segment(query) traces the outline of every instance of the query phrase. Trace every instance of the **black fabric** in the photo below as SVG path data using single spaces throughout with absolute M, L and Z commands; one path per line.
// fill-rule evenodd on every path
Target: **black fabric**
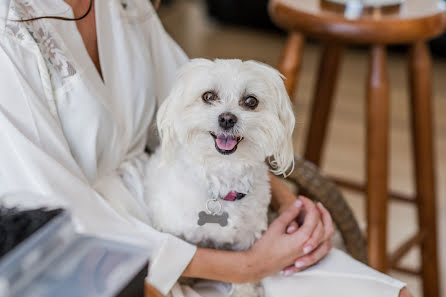
M 63 211 L 62 209 L 47 210 L 42 208 L 33 210 L 19 210 L 15 208 L 7 208 L 0 205 L 0 258 L 2 257 L 40 228 Z

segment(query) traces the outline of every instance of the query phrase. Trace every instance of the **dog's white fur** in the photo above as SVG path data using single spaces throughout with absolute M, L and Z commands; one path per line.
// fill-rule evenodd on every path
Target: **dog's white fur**
M 273 173 L 284 174 L 292 167 L 293 157 L 292 134 L 295 122 L 290 101 L 284 86 L 280 73 L 267 65 L 254 61 L 194 59 L 179 71 L 177 81 L 168 97 L 160 107 L 157 117 L 157 123 L 161 138 L 161 146 L 150 159 L 146 173 L 147 204 L 152 225 L 161 231 L 171 233 L 196 245 L 220 249 L 243 250 L 249 249 L 267 227 L 267 212 L 270 201 L 270 190 L 267 166 L 265 160 L 272 158 Z M 217 224 L 197 225 L 198 213 L 205 210 L 207 200 L 212 197 L 225 197 L 230 190 L 248 194 L 242 199 L 235 202 L 220 200 L 223 210 L 229 214 L 228 225 L 223 227 Z M 230 112 L 237 116 L 238 120 L 231 133 L 244 138 L 239 144 L 237 150 L 229 155 L 223 155 L 216 150 L 213 138 L 209 132 L 229 134 L 219 127 L 217 118 L 224 112 Z M 240 105 L 240 99 L 252 94 L 260 102 L 254 111 Z M 257 296 L 254 286 L 236 289 L 232 295 Z M 201 95 L 209 90 L 218 94 L 219 100 L 210 104 L 204 102 Z

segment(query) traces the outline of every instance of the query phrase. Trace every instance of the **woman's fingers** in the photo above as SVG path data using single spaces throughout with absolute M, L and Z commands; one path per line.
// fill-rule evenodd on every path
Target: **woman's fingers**
M 286 230 L 287 235 L 288 234 L 291 234 L 296 232 L 298 228 L 298 225 L 296 221 L 294 221 L 290 223 Z
M 296 267 L 294 265 L 290 265 L 292 266 L 289 266 L 282 270 L 281 273 L 284 276 L 289 276 L 293 274 L 298 271 Z
M 308 241 L 315 230 L 318 224 L 321 222 L 320 213 L 312 201 L 303 197 L 298 198 L 301 200 L 306 213 L 304 222 L 299 228 L 298 232 L 293 234 L 294 246 L 301 246 Z
M 323 204 L 319 202 L 318 201 L 317 206 L 321 214 L 322 223 L 323 223 L 325 231 L 325 240 L 331 240 L 335 230 L 332 219 L 330 214 L 327 210 L 323 205 Z
M 325 257 L 325 256 L 331 249 L 331 242 L 326 242 L 320 246 L 315 250 L 311 253 L 307 255 L 301 257 L 296 260 L 294 265 L 284 268 L 281 273 L 284 276 L 288 276 L 293 275 L 293 274 L 304 270 L 314 265 L 318 262 Z
M 303 204 L 303 202 L 299 199 L 298 199 L 272 223 L 270 227 L 271 228 L 278 230 L 281 232 L 285 231 L 291 223 L 295 221 L 295 219 L 298 215 L 302 208 Z
M 305 254 L 307 254 L 320 245 L 325 241 L 331 241 L 334 232 L 334 228 L 331 216 L 322 204 L 319 201 L 316 205 L 321 215 L 321 222 L 317 226 L 311 237 L 304 245 L 303 250 Z
M 316 227 L 310 238 L 304 243 L 303 248 L 303 254 L 307 254 L 311 252 L 322 244 L 325 240 L 325 231 L 322 222 L 319 222 Z
M 332 247 L 332 236 L 334 232 L 334 227 L 332 219 L 329 213 L 321 203 L 315 204 L 306 198 L 301 197 L 303 204 L 303 210 L 299 213 L 306 212 L 305 219 L 302 225 L 298 229 L 296 221 L 291 222 L 287 230 L 287 234 L 293 234 L 301 240 L 307 238 L 299 243 L 300 250 L 299 254 L 304 254 L 295 260 L 294 266 L 289 266 L 283 269 L 282 275 L 288 276 L 305 269 L 317 263 L 328 254 Z
M 331 249 L 332 247 L 332 242 L 330 241 L 325 241 L 325 242 L 312 252 L 297 259 L 295 263 L 295 272 L 304 270 L 305 269 L 315 264 L 325 257 Z

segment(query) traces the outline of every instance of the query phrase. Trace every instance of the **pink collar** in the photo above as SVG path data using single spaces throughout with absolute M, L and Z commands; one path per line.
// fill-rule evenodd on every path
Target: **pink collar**
M 246 194 L 237 192 L 235 191 L 231 191 L 223 198 L 222 199 L 226 201 L 233 201 L 240 200 L 246 196 Z

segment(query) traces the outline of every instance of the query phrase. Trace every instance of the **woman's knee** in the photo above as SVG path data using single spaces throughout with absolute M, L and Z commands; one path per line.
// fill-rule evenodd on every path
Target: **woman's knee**
M 400 292 L 399 297 L 413 297 L 413 295 L 406 289 L 408 288 L 403 288 Z

